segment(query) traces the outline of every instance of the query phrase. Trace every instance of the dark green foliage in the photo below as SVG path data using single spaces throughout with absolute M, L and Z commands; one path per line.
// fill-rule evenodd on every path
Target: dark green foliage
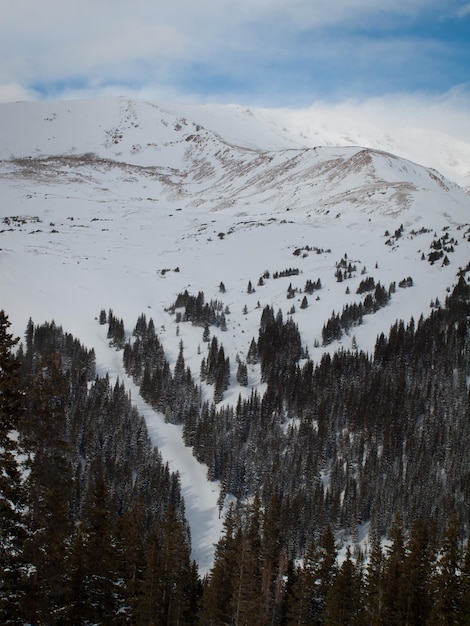
M 361 294 L 366 292 L 369 291 L 373 291 L 375 288 L 375 281 L 373 277 L 368 277 L 360 281 L 359 286 L 356 291 L 357 294 Z
M 106 324 L 107 320 L 107 315 L 105 309 L 101 309 L 99 317 L 99 321 L 100 325 L 102 325 Z
M 224 531 L 223 535 L 216 545 L 214 563 L 204 588 L 203 601 L 200 622 L 201 626 L 216 626 L 231 622 L 233 611 L 233 600 L 235 592 L 235 577 L 237 572 L 241 542 L 241 530 L 237 521 L 238 514 L 231 505 L 224 521 Z
M 286 268 L 286 269 L 279 271 L 277 271 L 272 274 L 272 278 L 275 279 L 293 276 L 296 276 L 300 274 L 300 270 L 297 268 Z
M 314 282 L 309 279 L 307 279 L 304 289 L 304 292 L 307 294 L 312 295 L 316 290 L 320 290 L 322 286 L 321 283 L 320 279 Z
M 350 549 L 348 545 L 345 561 L 338 567 L 326 596 L 325 603 L 324 618 L 323 623 L 327 626 L 331 626 L 339 624 L 345 624 L 353 626 L 361 624 L 363 610 L 361 596 L 361 572 L 360 568 L 351 558 Z
M 108 313 L 108 328 L 107 337 L 110 341 L 110 344 L 118 349 L 122 349 L 124 347 L 125 339 L 125 333 L 123 320 L 118 318 L 114 316 L 113 311 L 110 309 Z
M 174 313 L 178 309 L 184 308 L 184 314 L 177 313 L 177 321 L 191 321 L 193 325 L 207 327 L 212 326 L 221 327 L 224 331 L 226 328 L 226 319 L 227 309 L 220 300 L 212 300 L 208 303 L 205 302 L 204 293 L 200 291 L 197 296 L 192 296 L 186 290 L 178 295 L 175 302 L 169 310 Z M 219 289 L 221 293 L 225 293 L 225 286 L 221 282 Z
M 208 476 L 223 480 L 225 492 L 241 497 L 257 491 L 265 504 L 275 494 L 279 495 L 282 535 L 288 558 L 296 556 L 304 551 L 315 529 L 332 522 L 354 535 L 359 524 L 370 520 L 373 531 L 383 535 L 390 529 L 396 509 L 404 512 L 403 526 L 408 529 L 420 518 L 433 520 L 438 524 L 446 523 L 449 508 L 456 507 L 466 529 L 470 521 L 465 503 L 468 497 L 468 458 L 454 452 L 470 444 L 466 374 L 468 363 L 468 287 L 462 277 L 445 307 L 433 310 L 429 318 L 393 324 L 388 337 L 378 337 L 374 355 L 368 356 L 357 350 L 326 354 L 316 367 L 308 358 L 301 366 L 299 360 L 303 353 L 298 330 L 290 318 L 286 322 L 268 306 L 262 311 L 258 341 L 252 340 L 247 356 L 247 364 L 260 364 L 267 391 L 261 396 L 254 391 L 249 399 L 240 399 L 235 408 L 205 404 L 182 414 L 184 433 L 190 433 L 196 457 L 208 465 Z M 201 369 L 202 378 L 213 385 L 219 374 L 220 390 L 223 384 L 222 365 L 228 359 L 214 337 Z M 389 294 L 378 283 L 370 296 L 373 302 L 385 303 Z M 180 385 L 177 396 L 189 398 Z M 328 489 L 324 490 L 322 476 L 328 477 Z M 171 406 L 166 398 L 162 408 Z
M 218 544 L 214 567 L 203 587 L 201 624 L 466 624 L 470 604 L 469 557 L 463 543 L 469 528 L 470 467 L 466 451 L 470 445 L 468 377 L 469 365 L 469 289 L 463 273 L 453 293 L 425 319 L 395 322 L 388 336 L 378 336 L 374 355 L 345 351 L 325 355 L 317 365 L 305 357 L 296 325 L 268 306 L 262 312 L 258 341 L 252 341 L 246 363 L 259 364 L 266 391 L 261 395 L 255 390 L 232 407 L 219 404 L 229 380 L 230 360 L 214 335 L 201 368 L 201 377 L 215 388 L 214 401 L 201 404 L 200 393 L 185 362 L 182 342 L 174 369 L 166 359 L 152 320 L 141 316 L 123 352 L 125 368 L 140 385 L 143 397 L 172 421 L 182 424 L 183 435 L 199 460 L 207 464 L 209 477 L 221 479 L 223 499 L 232 494 L 241 500 L 227 517 L 225 535 Z M 26 396 L 18 396 L 16 384 L 2 386 L 3 460 L 18 443 L 4 434 L 20 427 L 20 438 L 32 451 L 28 483 L 11 481 L 18 504 L 4 517 L 20 550 L 2 552 L 3 570 L 0 604 L 6 623 L 76 623 L 78 614 L 89 622 L 197 624 L 201 589 L 189 552 L 189 536 L 178 482 L 151 447 L 144 423 L 133 407 L 122 383 L 94 377 L 94 357 L 52 323 L 37 329 L 29 322 L 19 370 L 10 355 L 15 342 L 6 334 L 1 373 L 10 366 L 28 382 Z M 388 534 L 391 542 L 384 551 L 375 539 L 365 566 L 348 551 L 344 560 L 337 561 L 334 528 L 354 539 L 362 523 L 368 522 L 373 538 Z M 362 314 L 384 306 L 391 294 L 378 283 L 362 302 Z M 346 309 L 334 319 L 341 332 L 359 313 Z M 21 581 L 14 590 L 5 575 L 14 565 Z M 20 476 L 16 457 L 10 468 Z M 246 375 L 239 360 L 239 379 Z M 100 555 L 100 566 L 93 563 L 94 554 Z
M 407 547 L 407 557 L 405 567 L 406 581 L 413 581 L 413 585 L 408 585 L 406 590 L 407 624 L 418 626 L 427 622 L 432 604 L 431 586 L 433 573 L 436 569 L 437 549 L 437 541 L 435 525 L 431 523 L 418 519 L 413 525 L 410 532 Z
M 322 332 L 323 346 L 328 345 L 334 341 L 339 341 L 342 337 L 344 333 L 348 333 L 351 327 L 362 324 L 363 316 L 375 313 L 381 308 L 386 306 L 394 289 L 392 284 L 387 292 L 383 286 L 378 282 L 376 286 L 373 278 L 362 281 L 358 289 L 357 293 L 369 292 L 361 303 L 348 304 L 344 306 L 341 314 L 337 314 L 333 311 L 331 316 L 323 327 Z
M 458 520 L 455 515 L 450 518 L 442 539 L 438 568 L 435 569 L 432 585 L 432 606 L 429 621 L 430 625 L 439 624 L 446 626 L 461 623 L 462 612 L 462 580 L 460 575 L 463 563 L 462 558 L 460 530 Z
M 242 386 L 247 386 L 248 384 L 248 372 L 246 363 L 244 363 L 240 361 L 238 365 L 237 372 L 237 382 Z
M 283 319 L 280 309 L 275 317 L 273 308 L 266 306 L 262 312 L 257 349 L 261 365 L 262 380 L 268 381 L 271 375 L 276 376 L 287 367 L 297 362 L 301 355 L 301 345 L 300 334 L 296 325 L 290 317 L 285 323 Z
M 389 539 L 391 543 L 387 550 L 387 557 L 384 565 L 383 574 L 384 581 L 381 607 L 382 623 L 386 625 L 406 625 L 406 620 L 407 608 L 406 595 L 409 582 L 406 577 L 406 559 L 405 542 L 401 522 L 396 518 L 392 526 Z
M 412 287 L 413 285 L 413 280 L 411 276 L 407 276 L 409 277 L 402 279 L 399 283 L 399 287 L 401 288 L 405 288 Z
M 94 356 L 53 323 L 36 328 L 30 321 L 26 336 L 26 353 L 22 353 L 22 367 L 8 352 L 15 344 L 5 335 L 5 360 L 0 352 L 2 412 L 31 450 L 27 481 L 18 481 L 18 494 L 9 531 L 2 526 L 2 560 L 0 574 L 0 608 L 3 623 L 60 624 L 115 623 L 142 623 L 139 617 L 157 581 L 168 580 L 165 603 L 161 602 L 149 618 L 150 622 L 182 625 L 194 623 L 199 583 L 189 558 L 189 535 L 177 476 L 171 474 L 151 445 L 143 419 L 131 405 L 130 399 L 119 379 L 113 386 L 107 377 L 90 382 L 94 369 Z M 24 380 L 22 393 L 18 394 L 20 378 L 5 378 L 11 366 Z M 146 547 L 152 545 L 152 537 L 159 537 L 151 552 L 156 559 L 150 564 Z M 164 607 L 163 621 L 157 622 L 157 615 Z M 11 489 L 13 484 L 9 479 L 9 501 L 13 502 Z M 6 551 L 7 546 L 14 547 L 14 555 Z M 146 332 L 155 332 L 149 322 Z
M 28 561 L 23 549 L 24 543 L 30 534 L 27 524 L 26 496 L 22 466 L 19 455 L 23 452 L 18 436 L 24 408 L 23 397 L 23 387 L 20 374 L 20 364 L 14 353 L 14 349 L 19 340 L 8 331 L 10 323 L 3 309 L 0 313 L 0 620 L 2 624 L 19 624 L 22 605 L 24 601 Z
M 148 322 L 146 328 L 141 316 L 140 322 L 133 331 L 134 341 L 125 345 L 123 355 L 123 363 L 127 373 L 139 384 L 142 397 L 153 407 L 161 411 L 169 422 L 183 424 L 185 429 L 185 440 L 188 445 L 192 444 L 192 439 L 194 432 L 194 422 L 200 406 L 200 392 L 193 380 L 190 369 L 185 366 L 182 343 L 173 374 L 165 357 L 163 348 L 157 336 L 152 318 Z

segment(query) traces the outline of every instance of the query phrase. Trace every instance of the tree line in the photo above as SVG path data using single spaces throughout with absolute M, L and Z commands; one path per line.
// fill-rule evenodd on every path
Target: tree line
M 411 626 L 464 625 L 470 623 L 470 549 L 462 540 L 461 528 L 456 517 L 451 514 L 447 526 L 439 531 L 434 523 L 417 519 L 408 531 L 404 530 L 399 515 L 395 516 L 385 548 L 377 535 L 372 537 L 366 555 L 359 546 L 339 545 L 332 527 L 328 524 L 309 544 L 300 564 L 288 559 L 283 545 L 279 524 L 279 499 L 274 497 L 267 507 L 261 507 L 257 494 L 249 504 L 230 506 L 225 520 L 224 533 L 217 545 L 214 566 L 204 583 L 198 624 L 209 626 L 224 624 L 259 626 L 277 625 L 282 626 L 338 626 Z
M 8 331 L 10 323 L 3 310 L 0 314 L 0 620 L 2 624 L 96 624 L 191 623 L 199 585 L 197 569 L 190 559 L 190 533 L 185 516 L 178 475 L 171 473 L 151 444 L 144 421 L 133 406 L 129 395 L 119 380 L 112 384 L 108 377 L 96 377 L 94 354 L 53 323 L 35 327 L 30 319 L 26 332 L 24 346 L 16 350 L 18 341 Z
M 355 538 L 361 525 L 369 521 L 374 532 L 384 535 L 390 528 L 395 512 L 402 509 L 406 529 L 419 517 L 445 525 L 450 511 L 456 509 L 467 533 L 470 521 L 469 500 L 470 461 L 465 451 L 470 443 L 469 400 L 467 381 L 469 362 L 468 287 L 463 275 L 443 306 L 436 306 L 426 319 L 395 322 L 387 336 L 380 334 L 372 356 L 357 350 L 341 350 L 332 355 L 326 354 L 317 365 L 310 360 L 293 319 L 266 306 L 261 314 L 258 338 L 251 341 L 244 365 L 257 369 L 266 386 L 263 395 L 254 388 L 248 396 L 240 395 L 235 405 L 224 405 L 219 399 L 228 376 L 227 357 L 217 344 L 212 346 L 208 362 L 204 359 L 202 377 L 207 382 L 221 381 L 214 402 L 201 402 L 200 391 L 184 361 L 182 346 L 174 374 L 168 363 L 135 378 L 142 390 L 158 397 L 161 389 L 171 388 L 170 399 L 154 405 L 168 411 L 168 406 L 178 406 L 178 412 L 170 411 L 169 418 L 181 423 L 186 443 L 192 446 L 196 458 L 208 466 L 208 477 L 221 480 L 223 492 L 244 499 L 258 492 L 264 506 L 274 494 L 281 500 L 280 515 L 288 557 L 302 556 L 313 534 L 329 523 Z M 138 358 L 147 363 L 152 359 L 144 351 Z
M 247 364 L 259 370 L 266 387 L 262 394 L 255 389 L 233 407 L 201 400 L 201 392 L 184 360 L 182 343 L 175 366 L 170 368 L 152 321 L 140 316 L 132 333 L 124 333 L 123 359 L 126 369 L 140 385 L 143 396 L 169 420 L 182 425 L 185 441 L 208 467 L 208 478 L 221 480 L 220 511 L 228 494 L 236 499 L 225 517 L 225 532 L 217 545 L 213 569 L 202 581 L 190 555 L 190 537 L 177 475 L 171 473 L 150 443 L 143 418 L 136 412 L 122 382 L 96 376 L 94 354 L 52 322 L 39 327 L 29 321 L 23 346 L 10 334 L 7 314 L 0 313 L 0 616 L 5 624 L 266 624 L 469 624 L 469 557 L 467 547 L 470 502 L 469 348 L 470 290 L 463 273 L 446 302 L 415 322 L 398 320 L 387 335 L 378 336 L 373 355 L 342 350 L 313 364 L 294 324 L 268 306 L 262 311 L 258 338 L 251 341 Z M 203 375 L 227 382 L 227 356 L 215 342 Z M 121 320 L 110 314 L 99 319 L 113 328 L 109 341 L 122 338 Z M 368 549 L 359 542 L 366 528 L 370 538 Z

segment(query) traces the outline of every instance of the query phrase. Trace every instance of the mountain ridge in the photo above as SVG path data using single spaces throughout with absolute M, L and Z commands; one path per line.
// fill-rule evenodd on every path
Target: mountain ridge
M 383 247 L 385 231 L 395 232 L 403 224 L 411 239 L 423 228 L 437 232 L 444 228 L 456 229 L 469 222 L 470 199 L 460 187 L 433 170 L 376 149 L 353 147 L 253 148 L 266 134 L 264 128 L 253 134 L 251 147 L 232 142 L 235 129 L 227 128 L 228 140 L 183 116 L 181 107 L 174 113 L 168 113 L 168 106 L 118 99 L 53 103 L 21 103 L 1 106 L 0 125 L 4 138 L 0 168 L 4 216 L 48 214 L 51 224 L 63 219 L 62 206 L 73 207 L 75 223 L 67 225 L 78 232 L 77 220 L 86 220 L 86 230 L 95 229 L 95 250 L 109 231 L 96 229 L 104 219 L 108 229 L 128 213 L 143 221 L 147 230 L 157 229 L 156 220 L 160 220 L 163 230 L 168 228 L 163 247 L 173 246 L 173 252 L 158 254 L 167 258 L 164 266 L 176 267 L 182 240 L 195 246 L 201 259 L 212 255 L 206 244 L 227 251 L 229 260 L 237 253 L 227 242 L 235 236 L 241 249 L 245 245 L 239 234 L 265 225 L 270 231 L 278 226 L 303 233 L 291 243 L 291 249 L 298 248 L 307 233 L 312 235 L 311 246 L 318 247 L 318 228 L 337 241 L 343 237 L 347 240 L 353 230 L 354 247 L 371 247 L 372 239 L 388 253 L 405 244 L 405 236 L 387 248 Z M 426 254 L 426 246 L 413 250 L 409 243 L 411 258 L 417 259 Z M 259 277 L 266 268 L 253 258 L 254 271 Z M 267 254 L 259 232 L 253 236 L 262 252 Z M 215 107 L 219 125 L 226 109 Z M 432 245 L 433 235 L 428 233 L 426 245 Z M 77 247 L 73 254 L 79 258 L 84 256 Z M 70 244 L 70 238 L 65 238 L 64 251 Z M 242 273 L 248 281 L 250 271 L 246 269 Z M 266 258 L 266 267 L 275 264 Z M 459 265 L 465 267 L 464 254 Z M 59 231 L 54 239 L 62 239 Z M 130 227 L 140 230 L 134 222 Z
M 50 113 L 42 118 L 40 126 L 43 130 L 41 137 L 31 139 L 28 147 L 23 143 L 14 155 L 8 145 L 8 134 L 14 132 L 14 123 L 2 129 L 6 138 L 1 155 L 11 154 L 2 161 L 24 168 L 26 177 L 33 174 L 34 165 L 58 166 L 61 162 L 67 171 L 70 165 L 78 166 L 89 165 L 92 159 L 95 165 L 125 169 L 129 175 L 138 174 L 159 179 L 166 189 L 196 205 L 205 204 L 212 210 L 241 203 L 245 193 L 249 192 L 250 202 L 273 203 L 273 209 L 311 208 L 310 198 L 299 197 L 299 190 L 307 185 L 322 186 L 323 190 L 336 186 L 347 177 L 348 172 L 360 174 L 361 166 L 364 174 L 375 185 L 367 191 L 364 186 L 355 191 L 345 188 L 338 193 L 314 199 L 329 207 L 349 200 L 355 204 L 358 197 L 365 206 L 375 193 L 374 203 L 380 205 L 378 194 L 385 195 L 384 201 L 406 206 L 406 199 L 418 177 L 427 186 L 418 165 L 381 150 L 358 147 L 330 148 L 326 147 L 269 149 L 240 146 L 224 140 L 217 133 L 207 130 L 198 124 L 162 111 L 154 104 L 150 113 L 161 115 L 158 123 L 152 118 L 152 124 L 140 121 L 135 109 L 136 104 L 126 100 L 109 101 L 119 105 L 119 125 L 106 128 L 97 122 L 91 123 L 88 115 L 83 115 L 89 126 L 100 129 L 101 141 L 81 136 L 81 126 L 73 138 L 83 145 L 78 145 L 63 133 L 62 114 Z M 457 192 L 457 186 L 429 168 L 424 168 L 432 182 L 446 190 L 452 187 Z M 57 135 L 46 136 L 43 132 L 58 124 Z M 137 141 L 145 133 L 144 129 L 150 128 L 146 144 Z M 211 190 L 214 196 L 210 202 L 204 195 L 205 190 Z M 69 102 L 66 115 L 72 115 L 73 107 Z M 21 115 L 16 127 L 25 127 Z M 122 108 L 126 102 L 127 106 L 125 116 Z M 29 102 L 26 110 L 30 111 L 32 106 Z M 283 191 L 286 184 L 292 187 Z M 274 179 L 277 184 L 271 189 Z M 288 200 L 295 197 L 295 203 Z

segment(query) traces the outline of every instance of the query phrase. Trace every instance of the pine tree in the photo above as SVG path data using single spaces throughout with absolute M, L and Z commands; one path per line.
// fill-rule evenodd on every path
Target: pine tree
M 242 534 L 238 560 L 238 570 L 236 574 L 234 584 L 233 607 L 234 625 L 239 626 L 263 626 L 263 610 L 261 588 L 261 564 L 260 560 L 261 544 L 261 530 L 260 501 L 257 495 L 249 506 L 246 526 Z
M 287 597 L 286 620 L 287 626 L 310 626 L 312 622 L 313 609 L 312 604 L 315 591 L 315 580 L 311 569 L 308 565 L 302 568 L 299 567 L 293 577 L 293 581 Z
M 81 597 L 70 598 L 73 605 L 81 604 L 83 612 L 81 618 L 92 623 L 112 623 L 116 613 L 118 592 L 115 553 L 113 546 L 112 523 L 109 505 L 109 494 L 104 480 L 102 468 L 98 466 L 95 470 L 95 475 L 90 477 L 87 499 L 83 513 L 81 523 L 77 530 L 77 536 L 76 549 L 83 551 L 79 558 L 81 562 L 78 568 L 75 561 L 75 581 L 78 577 L 76 573 L 80 572 L 82 580 L 80 588 L 76 589 Z
M 29 579 L 27 604 L 30 621 L 53 622 L 53 617 L 64 605 L 64 564 L 73 529 L 70 509 L 73 497 L 72 469 L 69 459 L 70 451 L 66 441 L 66 425 L 70 386 L 69 378 L 62 370 L 61 358 L 57 354 L 40 361 L 37 373 L 30 380 L 27 409 L 23 428 L 34 452 L 30 462 L 30 470 L 27 482 L 28 488 L 30 537 L 25 543 L 25 551 L 33 566 L 33 574 Z
M 418 626 L 427 622 L 431 604 L 430 591 L 430 584 L 431 576 L 435 566 L 436 550 L 435 533 L 431 525 L 419 519 L 412 527 L 407 547 L 406 570 L 405 574 L 407 581 L 407 624 Z
M 461 608 L 461 615 L 463 624 L 470 624 L 470 541 L 467 540 L 464 556 L 461 574 L 461 591 L 462 595 Z
M 118 580 L 122 581 L 120 585 L 121 589 L 121 601 L 117 609 L 119 615 L 127 619 L 129 623 L 136 623 L 136 612 L 143 586 L 147 547 L 147 537 L 149 512 L 143 498 L 139 497 L 134 501 L 126 512 L 116 520 L 113 533 L 117 560 L 117 572 Z
M 241 531 L 237 528 L 234 505 L 231 503 L 224 522 L 224 532 L 215 549 L 214 563 L 204 590 L 203 603 L 200 622 L 201 626 L 217 626 L 224 624 L 232 623 L 232 611 L 235 579 L 241 536 Z
M 316 624 L 321 620 L 325 605 L 327 594 L 332 583 L 336 569 L 336 558 L 337 554 L 333 530 L 329 524 L 321 534 L 318 545 L 315 551 L 315 561 L 314 568 L 315 584 L 314 607 L 313 613 Z
M 348 546 L 345 560 L 343 561 L 328 590 L 325 602 L 324 622 L 325 626 L 335 626 L 339 624 L 351 626 L 359 624 L 362 616 L 361 587 L 361 572 L 352 561 L 349 546 Z
M 236 378 L 238 383 L 242 386 L 247 386 L 248 384 L 248 372 L 246 363 L 239 361 Z
M 405 557 L 406 553 L 405 548 L 402 525 L 397 516 L 392 526 L 390 533 L 391 544 L 387 549 L 387 557 L 384 565 L 383 578 L 383 583 L 382 624 L 385 626 L 398 626 L 406 624 L 406 595 L 408 582 L 405 573 Z
M 364 597 L 365 613 L 369 626 L 379 626 L 381 623 L 380 617 L 382 608 L 382 574 L 384 557 L 383 556 L 380 537 L 377 533 L 372 539 L 371 549 L 363 583 L 364 591 Z
M 332 530 L 329 526 L 324 529 L 317 544 L 312 542 L 308 545 L 304 560 L 304 566 L 298 569 L 287 599 L 287 626 L 305 626 L 320 625 L 323 620 L 326 599 L 336 571 L 336 547 Z
M 462 609 L 462 583 L 460 573 L 461 569 L 460 534 L 457 517 L 453 515 L 450 519 L 441 543 L 441 552 L 432 586 L 433 594 L 433 605 L 430 613 L 429 624 L 434 625 L 450 626 L 459 623 Z
M 158 557 L 160 567 L 159 608 L 161 623 L 170 626 L 184 626 L 189 625 L 191 602 L 194 592 L 194 580 L 190 563 L 190 547 L 183 522 L 179 519 L 177 510 L 171 505 L 167 509 L 161 528 L 161 547 Z M 157 617 L 156 623 L 160 623 Z
M 22 412 L 22 392 L 20 384 L 20 365 L 13 351 L 18 341 L 8 330 L 11 325 L 4 311 L 0 311 L 0 620 L 2 624 L 17 624 L 23 612 L 22 607 L 25 590 L 24 586 L 27 564 L 24 560 L 23 548 L 24 542 L 28 535 L 26 524 L 26 501 L 19 457 L 20 447 L 18 440 L 18 433 Z
M 279 621 L 284 600 L 284 580 L 287 569 L 287 557 L 282 545 L 281 530 L 281 502 L 279 496 L 273 495 L 266 507 L 263 518 L 261 552 L 261 590 L 263 602 L 263 618 L 265 623 L 275 623 Z
M 86 539 L 81 525 L 78 525 L 73 536 L 67 559 L 65 563 L 66 572 L 65 601 L 62 613 L 63 623 L 73 625 L 80 624 L 89 611 L 89 599 L 88 595 L 85 591 L 87 582 L 88 570 L 86 547 Z

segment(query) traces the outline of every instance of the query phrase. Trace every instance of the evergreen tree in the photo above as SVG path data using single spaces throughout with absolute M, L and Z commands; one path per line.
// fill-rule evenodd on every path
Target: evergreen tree
M 343 561 L 328 590 L 325 602 L 325 610 L 323 623 L 327 626 L 345 625 L 352 626 L 360 624 L 362 617 L 361 576 L 360 569 L 352 562 L 349 545 L 348 547 L 345 560 Z
M 412 527 L 407 547 L 406 570 L 405 574 L 407 581 L 407 624 L 418 626 L 427 622 L 431 604 L 430 589 L 431 576 L 435 567 L 436 549 L 435 532 L 431 524 L 426 523 L 419 519 Z
M 233 609 L 234 624 L 238 626 L 263 626 L 263 608 L 261 590 L 261 564 L 260 560 L 261 538 L 261 528 L 260 505 L 259 497 L 255 496 L 254 502 L 249 505 L 246 526 L 242 533 L 238 558 L 238 566 L 234 580 Z
M 119 615 L 126 618 L 128 623 L 135 623 L 137 619 L 137 609 L 142 593 L 146 560 L 148 527 L 150 512 L 146 506 L 144 498 L 140 495 L 131 505 L 124 514 L 116 520 L 113 533 L 117 563 L 117 575 L 121 587 L 120 602 L 117 609 Z
M 80 525 L 77 530 L 78 538 L 75 548 L 82 550 L 80 567 L 76 567 L 74 574 L 77 580 L 77 572 L 81 567 L 82 581 L 80 588 L 76 589 L 81 597 L 70 598 L 72 604 L 81 606 L 83 611 L 81 618 L 85 623 L 112 623 L 116 616 L 118 585 L 116 556 L 113 545 L 112 521 L 109 503 L 109 494 L 104 480 L 102 467 L 98 466 L 95 470 L 95 475 L 91 474 L 87 500 Z
M 163 624 L 170 626 L 185 626 L 190 624 L 192 619 L 190 612 L 192 604 L 191 600 L 194 592 L 194 582 L 189 555 L 189 546 L 184 527 L 174 506 L 170 505 L 167 510 L 161 525 L 159 533 L 159 539 L 155 536 L 153 540 L 155 544 L 151 559 L 147 563 L 145 601 L 149 604 L 154 606 L 154 614 L 150 616 L 150 623 Z
M 369 626 L 380 626 L 381 622 L 380 618 L 382 607 L 382 575 L 384 559 L 381 546 L 380 536 L 376 533 L 372 539 L 371 549 L 367 566 L 364 576 L 363 587 L 363 597 L 364 601 L 365 617 Z
M 238 383 L 242 386 L 247 386 L 248 384 L 248 374 L 247 365 L 241 361 L 239 361 L 236 378 Z
M 234 506 L 231 504 L 224 521 L 224 532 L 215 549 L 214 563 L 204 589 L 202 610 L 200 622 L 201 626 L 217 626 L 232 623 L 234 589 L 241 538 L 241 532 L 236 523 Z
M 14 349 L 18 342 L 8 330 L 11 325 L 3 309 L 0 313 L 0 621 L 4 624 L 14 624 L 19 623 L 25 591 L 24 583 L 27 570 L 27 563 L 24 559 L 23 548 L 24 542 L 28 535 L 26 524 L 26 501 L 22 476 L 22 470 L 19 459 L 20 448 L 18 436 L 22 414 L 22 391 L 20 383 L 20 365 L 14 353 Z
M 433 603 L 428 624 L 435 625 L 450 626 L 460 623 L 462 611 L 462 580 L 460 574 L 461 570 L 460 533 L 457 517 L 453 515 L 450 519 L 441 543 L 441 551 L 434 579 L 432 583 Z
M 33 573 L 29 581 L 27 602 L 29 619 L 33 622 L 38 621 L 43 623 L 54 622 L 53 616 L 59 612 L 64 605 L 65 573 L 64 565 L 73 529 L 71 510 L 73 495 L 73 482 L 69 447 L 66 440 L 67 419 L 70 388 L 69 376 L 63 372 L 61 357 L 56 354 L 39 362 L 38 372 L 30 380 L 27 409 L 25 413 L 24 430 L 34 450 L 30 463 L 30 470 L 27 482 L 29 495 L 29 526 L 32 534 L 25 543 L 25 550 L 33 566 Z
M 73 536 L 68 556 L 65 564 L 66 569 L 65 601 L 62 613 L 62 617 L 63 623 L 72 625 L 81 624 L 89 613 L 89 598 L 87 593 L 85 593 L 88 575 L 87 551 L 86 540 L 82 527 L 78 525 Z
M 390 534 L 390 539 L 391 543 L 387 550 L 387 556 L 383 572 L 383 583 L 382 624 L 385 626 L 398 626 L 406 624 L 406 598 L 408 582 L 406 578 L 405 562 L 406 552 L 401 521 L 396 516 Z
M 312 623 L 312 618 L 313 612 L 312 605 L 315 587 L 315 583 L 312 570 L 308 567 L 298 568 L 295 574 L 287 597 L 286 620 L 287 626 L 310 626 Z
M 281 616 L 284 602 L 285 580 L 288 565 L 286 553 L 282 544 L 281 513 L 281 500 L 277 495 L 273 495 L 265 509 L 263 518 L 261 551 L 260 555 L 261 561 L 261 590 L 263 602 L 263 618 L 265 623 L 278 623 Z
M 463 624 L 470 624 L 470 541 L 467 539 L 462 568 L 461 575 L 461 616 Z

